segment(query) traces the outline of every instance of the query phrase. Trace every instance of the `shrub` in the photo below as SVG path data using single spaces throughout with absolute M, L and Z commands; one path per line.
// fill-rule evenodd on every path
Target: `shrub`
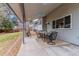
M 5 19 L 2 21 L 1 27 L 2 31 L 7 32 L 12 32 L 13 26 L 14 26 L 12 22 L 7 18 L 3 18 Z

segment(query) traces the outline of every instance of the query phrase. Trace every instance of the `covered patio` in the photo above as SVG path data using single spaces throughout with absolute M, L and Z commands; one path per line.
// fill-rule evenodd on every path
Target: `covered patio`
M 79 4 L 71 4 L 55 3 L 9 3 L 7 4 L 9 7 L 15 14 L 21 22 L 23 25 L 23 34 L 22 43 L 19 51 L 17 55 L 18 56 L 67 56 L 71 55 L 76 56 L 74 55 L 79 55 L 79 41 L 78 43 L 79 36 L 78 38 L 79 27 L 75 25 L 78 25 L 79 21 L 78 19 L 79 11 L 78 12 L 79 8 Z M 55 41 L 50 40 L 54 38 L 52 37 L 51 39 L 49 35 L 46 35 L 51 32 L 57 32 L 57 35 L 55 39 L 53 40 Z M 44 33 L 45 36 L 43 36 L 38 33 Z M 29 35 L 28 33 L 29 31 Z M 38 36 L 40 35 L 40 37 Z M 56 44 L 53 44 L 54 43 Z
M 22 44 L 20 49 L 17 55 L 18 56 L 78 56 L 79 54 L 79 46 L 74 45 L 67 42 L 62 41 L 58 40 L 60 41 L 56 41 L 56 45 L 50 45 L 45 42 L 44 42 L 40 39 L 41 40 L 36 40 L 37 38 L 33 36 L 34 37 L 28 38 L 30 37 L 25 37 L 25 43 L 27 44 Z

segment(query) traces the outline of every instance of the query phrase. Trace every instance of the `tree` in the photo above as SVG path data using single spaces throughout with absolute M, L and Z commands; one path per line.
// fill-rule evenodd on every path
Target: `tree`
M 13 23 L 6 18 L 2 21 L 2 29 L 6 32 L 8 32 L 12 30 L 14 25 L 13 24 Z

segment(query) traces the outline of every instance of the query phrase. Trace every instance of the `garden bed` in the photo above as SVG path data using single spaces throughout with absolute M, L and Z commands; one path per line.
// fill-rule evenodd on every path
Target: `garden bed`
M 2 35 L 0 35 L 0 55 L 16 55 L 19 49 L 21 44 L 20 35 L 22 33 L 19 32 L 15 32 L 17 33 L 10 33 Z

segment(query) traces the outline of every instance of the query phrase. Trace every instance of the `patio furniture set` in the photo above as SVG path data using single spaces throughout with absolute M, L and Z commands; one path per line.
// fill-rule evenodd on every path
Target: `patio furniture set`
M 57 38 L 57 36 L 58 32 L 54 31 L 50 32 L 42 31 L 37 31 L 36 34 L 37 32 L 37 37 L 38 39 L 42 38 L 43 41 L 48 43 L 48 44 L 52 45 L 56 44 L 55 41 Z

